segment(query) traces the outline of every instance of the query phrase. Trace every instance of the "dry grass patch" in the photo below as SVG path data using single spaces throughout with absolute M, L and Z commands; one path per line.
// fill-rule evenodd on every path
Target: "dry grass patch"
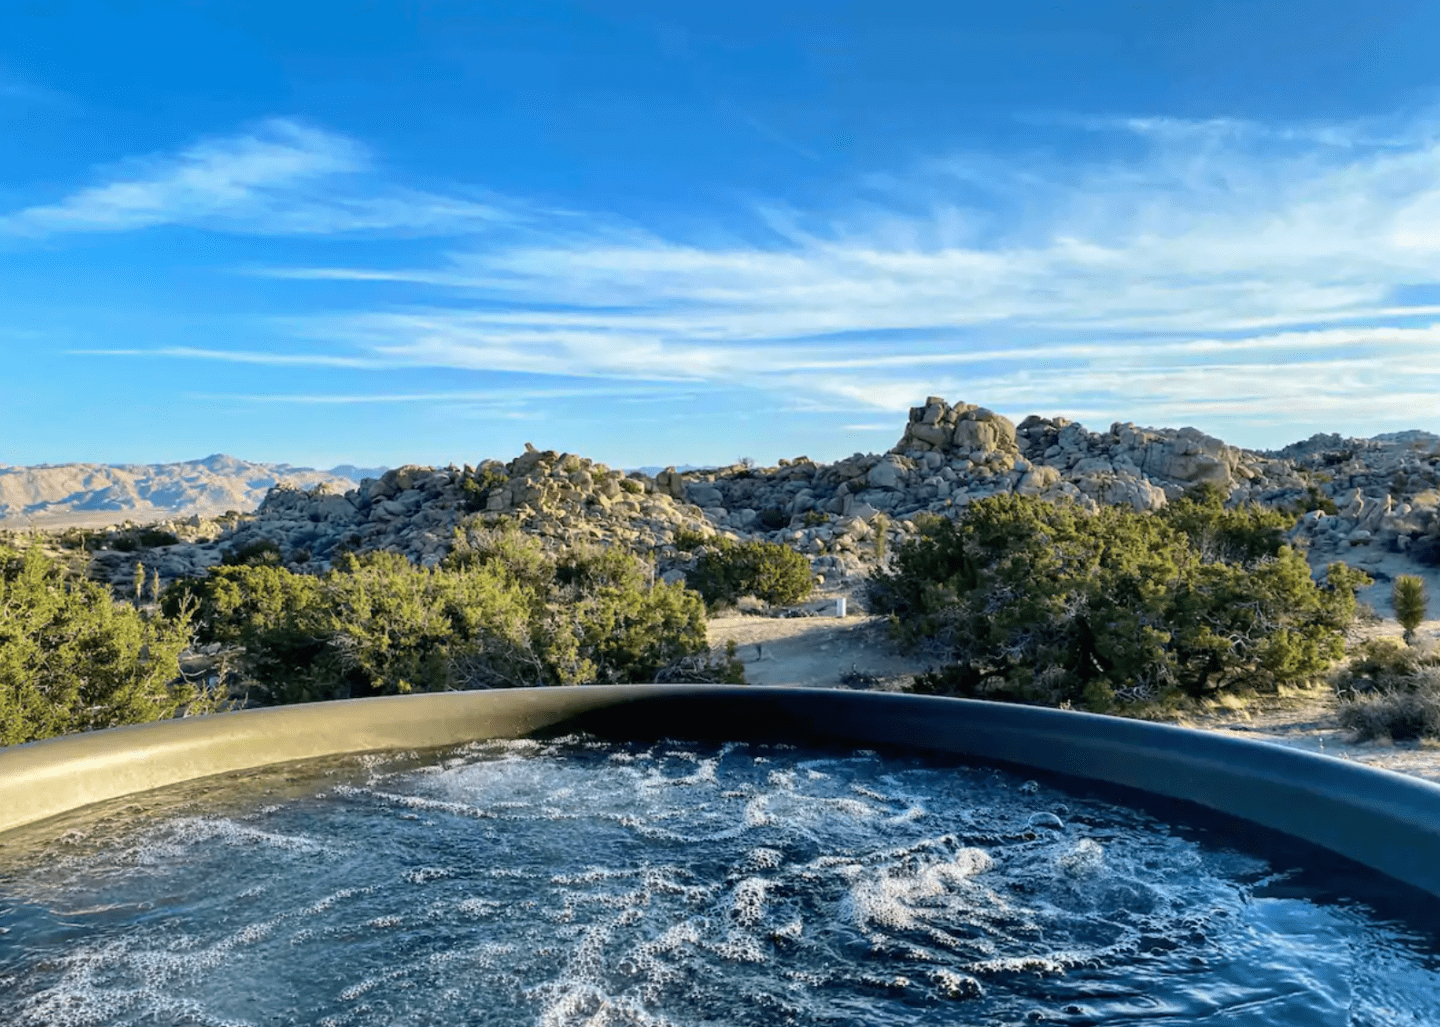
M 1440 668 L 1428 668 L 1406 686 L 1381 689 L 1342 702 L 1338 711 L 1338 719 L 1341 726 L 1354 732 L 1357 741 L 1403 741 L 1423 739 L 1440 739 Z

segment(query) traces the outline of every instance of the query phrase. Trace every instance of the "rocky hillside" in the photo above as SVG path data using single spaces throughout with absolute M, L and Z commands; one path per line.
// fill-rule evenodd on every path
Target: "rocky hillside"
M 307 488 L 323 483 L 350 489 L 368 473 L 379 473 L 381 469 L 341 467 L 323 471 L 280 464 L 253 463 L 220 454 L 199 460 L 165 464 L 134 465 L 65 464 L 24 467 L 0 465 L 0 525 L 7 528 L 115 524 L 127 519 L 143 522 L 198 514 L 210 517 L 228 510 L 246 512 L 255 511 L 270 489 L 283 481 Z
M 275 486 L 253 514 L 223 523 L 197 518 L 168 526 L 185 541 L 165 547 L 96 552 L 93 571 L 121 585 L 131 581 L 137 560 L 169 579 L 199 572 L 231 551 L 268 540 L 291 568 L 323 571 L 342 550 L 389 549 L 431 566 L 448 552 L 456 529 L 509 518 L 553 548 L 584 541 L 629 547 L 655 560 L 658 576 L 674 581 L 694 565 L 673 544 L 679 529 L 780 542 L 809 555 L 814 571 L 830 582 L 865 574 L 872 565 L 876 516 L 886 514 L 890 545 L 914 532 L 913 517 L 924 510 L 950 517 L 976 499 L 1009 491 L 1056 501 L 1066 496 L 1093 510 L 1102 504 L 1127 504 L 1138 510 L 1155 510 L 1203 481 L 1225 490 L 1234 502 L 1253 501 L 1269 507 L 1310 506 L 1291 539 L 1319 565 L 1340 558 L 1362 567 L 1399 553 L 1417 565 L 1440 563 L 1440 436 L 1415 431 L 1361 440 L 1319 435 L 1276 452 L 1246 451 L 1192 429 L 1151 429 L 1120 422 L 1099 433 L 1062 418 L 1028 417 L 1018 425 L 984 408 L 932 398 L 912 411 L 898 443 L 884 454 L 860 454 L 823 466 L 803 456 L 767 468 L 623 473 L 573 454 L 528 449 L 510 462 L 488 461 L 477 467 L 401 467 L 353 488 Z

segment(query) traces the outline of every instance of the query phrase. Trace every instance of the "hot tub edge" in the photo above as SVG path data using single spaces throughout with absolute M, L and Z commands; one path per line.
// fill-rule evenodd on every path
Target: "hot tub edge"
M 210 776 L 302 759 L 393 749 L 431 748 L 487 738 L 516 737 L 569 727 L 607 734 L 779 739 L 804 737 L 932 749 L 1118 785 L 1188 801 L 1316 844 L 1440 898 L 1440 785 L 1324 756 L 1208 732 L 1083 713 L 950 698 L 842 690 L 703 685 L 617 685 L 437 693 L 285 706 L 166 721 L 58 738 L 0 750 L 0 834 L 101 801 Z

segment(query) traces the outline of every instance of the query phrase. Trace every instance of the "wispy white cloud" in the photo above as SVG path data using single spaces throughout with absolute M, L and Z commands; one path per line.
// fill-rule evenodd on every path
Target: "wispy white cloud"
M 288 332 L 351 354 L 356 366 L 431 367 L 712 385 L 762 391 L 788 409 L 899 412 L 929 393 L 974 399 L 1010 413 L 1080 411 L 1219 425 L 1262 424 L 1279 408 L 1347 421 L 1433 424 L 1440 415 L 1440 381 L 1429 370 L 1440 347 L 1440 325 L 1416 322 L 1440 312 L 1433 302 L 1406 306 L 1395 298 L 1405 287 L 1440 284 L 1440 121 L 1421 119 L 1278 127 L 1226 119 L 1120 118 L 1076 127 L 1126 133 L 1146 151 L 1140 157 L 1096 163 L 959 154 L 864 180 L 853 205 L 834 210 L 799 210 L 774 202 L 753 203 L 749 227 L 729 229 L 726 243 L 678 238 L 587 216 L 535 224 L 526 240 L 454 252 L 436 267 L 299 267 L 251 272 L 295 279 L 401 283 L 440 290 L 446 299 L 423 307 L 387 307 L 290 321 Z M 262 359 L 191 350 L 204 359 Z
M 383 369 L 401 366 L 395 362 L 371 357 L 316 353 L 310 354 L 208 349 L 195 347 L 158 347 L 152 349 L 112 348 L 75 349 L 66 351 L 67 355 L 194 359 L 220 362 L 272 366 L 285 366 L 331 368 Z
M 670 398 L 672 392 L 656 388 L 648 389 L 507 389 L 405 393 L 346 394 L 324 393 L 298 394 L 281 394 L 187 393 L 190 398 L 212 400 L 230 400 L 261 403 L 314 405 L 334 405 L 463 403 L 470 404 L 514 405 L 545 400 L 572 398 L 642 401 L 646 399 Z
M 1031 124 L 1073 128 L 1091 132 L 1109 132 L 1169 140 L 1211 140 L 1228 138 L 1237 141 L 1315 144 L 1331 147 L 1408 147 L 1424 140 L 1438 122 L 1433 115 L 1398 114 L 1382 117 L 1373 116 L 1347 121 L 1328 120 L 1309 123 L 1274 125 L 1243 118 L 1219 117 L 1192 119 L 1158 116 L 1108 116 L 1078 115 L 1066 112 L 1028 112 L 1015 115 L 1017 119 Z
M 97 184 L 82 188 L 55 202 L 34 206 L 0 217 L 0 233 L 19 235 L 133 230 L 162 225 L 180 225 L 263 235 L 296 235 L 385 230 L 421 233 L 448 233 L 511 220 L 515 215 L 494 205 L 417 191 L 388 188 L 374 180 L 369 154 L 352 139 L 284 119 L 270 119 L 246 134 L 199 141 L 179 152 L 132 159 L 106 171 Z
M 292 330 L 330 344 L 358 345 L 364 352 L 393 365 L 558 375 L 641 378 L 657 381 L 706 381 L 734 386 L 831 388 L 830 379 L 855 381 L 855 401 L 879 410 L 908 407 L 914 400 L 885 400 L 877 390 L 876 372 L 922 369 L 932 376 L 954 366 L 1040 367 L 1079 376 L 1159 366 L 1184 375 L 1227 359 L 1257 366 L 1265 360 L 1320 366 L 1324 354 L 1364 352 L 1368 361 L 1392 353 L 1403 362 L 1420 363 L 1440 349 L 1440 323 L 1417 328 L 1352 326 L 1217 338 L 1158 337 L 1018 345 L 1002 335 L 1003 341 L 971 340 L 963 348 L 884 350 L 867 340 L 791 342 L 786 344 L 731 336 L 683 343 L 666 341 L 664 328 L 622 320 L 601 329 L 589 324 L 527 322 L 527 315 L 495 315 L 433 310 L 420 313 L 358 315 L 299 322 Z M 286 353 L 286 362 L 303 359 Z

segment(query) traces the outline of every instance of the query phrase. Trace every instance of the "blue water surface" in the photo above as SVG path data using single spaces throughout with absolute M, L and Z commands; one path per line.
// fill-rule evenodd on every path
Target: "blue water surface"
M 217 778 L 98 806 L 0 839 L 0 1023 L 8 1025 L 566 1025 L 1172 1025 L 1176 1027 L 1440 1026 L 1440 948 L 1432 932 L 1344 897 L 1316 902 L 1292 867 L 1122 805 L 1009 773 L 914 756 L 748 744 L 616 743 L 575 735 L 564 739 L 484 742 L 439 752 L 322 761 Z

